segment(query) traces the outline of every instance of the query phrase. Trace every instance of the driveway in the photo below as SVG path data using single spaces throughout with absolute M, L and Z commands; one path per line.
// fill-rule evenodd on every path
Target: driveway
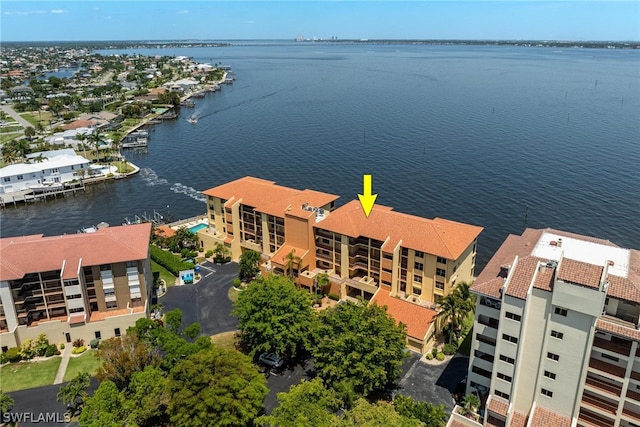
M 21 116 L 12 108 L 8 105 L 4 105 L 0 106 L 1 109 L 15 120 L 22 126 L 26 129 L 28 127 L 32 127 L 34 126 Z
M 213 335 L 224 332 L 234 331 L 238 329 L 238 319 L 230 315 L 233 308 L 232 303 L 228 297 L 228 292 L 238 274 L 238 263 L 217 264 L 206 262 L 201 265 L 201 279 L 197 284 L 170 287 L 162 297 L 158 298 L 158 302 L 162 304 L 164 313 L 179 307 L 182 311 L 183 326 L 187 326 L 195 322 L 201 324 L 201 335 Z

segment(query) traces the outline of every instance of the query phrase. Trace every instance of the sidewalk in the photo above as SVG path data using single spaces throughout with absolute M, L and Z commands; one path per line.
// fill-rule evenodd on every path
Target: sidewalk
M 32 127 L 34 126 L 21 116 L 14 110 L 8 105 L 2 105 L 0 108 L 6 113 L 19 123 L 19 124 L 25 128 L 28 127 Z
M 62 383 L 65 375 L 66 371 L 71 355 L 72 347 L 71 343 L 67 343 L 62 353 L 62 359 L 57 373 L 55 379 L 53 383 L 54 385 Z

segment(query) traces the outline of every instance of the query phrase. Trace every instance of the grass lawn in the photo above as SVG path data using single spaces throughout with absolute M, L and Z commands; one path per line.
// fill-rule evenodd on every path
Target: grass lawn
M 56 375 L 61 361 L 61 357 L 54 357 L 48 360 L 37 362 L 23 362 L 14 364 L 10 363 L 3 365 L 0 369 L 0 376 L 2 379 L 2 392 L 8 392 L 38 387 L 53 384 Z
M 98 368 L 101 364 L 101 361 L 95 357 L 95 350 L 88 350 L 79 357 L 71 357 L 66 371 L 64 377 L 64 382 L 72 381 L 79 373 L 87 372 L 92 376 L 94 376 Z
M 12 139 L 21 137 L 24 134 L 21 132 L 18 132 L 14 133 L 1 133 L 0 136 L 0 143 L 4 143 L 12 140 Z
M 235 303 L 237 301 L 239 293 L 239 291 L 232 287 L 231 287 L 228 292 L 228 296 L 231 301 Z
M 0 132 L 4 134 L 7 133 L 18 132 L 23 130 L 22 126 L 21 126 L 16 123 L 16 124 L 17 125 L 7 126 L 0 128 Z
M 172 286 L 175 284 L 176 278 L 175 276 L 163 267 L 152 260 L 151 259 L 152 272 L 159 272 L 160 274 L 160 278 L 164 280 L 167 285 L 167 287 Z
M 35 127 L 36 127 L 39 121 L 43 123 L 43 125 L 48 125 L 53 117 L 50 112 L 44 111 L 39 112 L 35 111 L 35 112 L 20 113 L 20 117 L 21 116 Z
M 232 331 L 230 332 L 226 332 L 211 336 L 211 340 L 213 344 L 222 348 L 231 349 L 236 349 L 235 344 L 236 340 L 235 337 L 238 331 Z
M 127 162 L 116 161 L 112 163 L 114 164 L 113 165 L 117 167 L 119 173 L 129 173 L 133 171 L 135 169 Z

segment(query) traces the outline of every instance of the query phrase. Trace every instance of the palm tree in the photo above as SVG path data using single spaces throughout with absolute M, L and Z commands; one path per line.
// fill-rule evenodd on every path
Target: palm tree
M 80 373 L 75 378 L 65 385 L 60 388 L 56 398 L 57 400 L 67 404 L 71 407 L 72 414 L 75 414 L 78 408 L 82 406 L 87 395 L 86 391 L 90 384 L 90 375 L 87 373 Z
M 461 415 L 465 416 L 470 415 L 476 413 L 480 406 L 480 401 L 478 397 L 474 394 L 470 394 L 465 396 L 463 400 L 462 405 L 458 411 Z
M 285 267 L 285 271 L 288 271 L 289 276 L 294 280 L 294 267 L 296 267 L 296 271 L 299 271 L 302 260 L 301 258 L 295 255 L 295 249 L 293 249 L 284 257 L 286 258 Z
M 36 131 L 34 127 L 30 126 L 29 126 L 24 129 L 24 134 L 30 141 L 35 135 L 36 137 Z
M 440 310 L 436 317 L 436 330 L 438 335 L 441 335 L 444 330 L 446 325 L 449 325 L 450 330 L 449 337 L 449 343 L 451 343 L 453 337 L 460 329 L 464 324 L 465 319 L 469 314 L 475 312 L 475 295 L 470 292 L 470 286 L 467 282 L 462 282 L 451 292 L 440 301 L 439 306 Z
M 94 145 L 96 149 L 96 164 L 99 160 L 99 147 L 101 140 L 101 136 L 99 130 L 96 128 L 95 132 L 88 138 Z
M 0 392 L 0 412 L 4 414 L 4 413 L 8 412 L 10 408 L 14 407 L 14 400 L 10 395 L 3 393 Z

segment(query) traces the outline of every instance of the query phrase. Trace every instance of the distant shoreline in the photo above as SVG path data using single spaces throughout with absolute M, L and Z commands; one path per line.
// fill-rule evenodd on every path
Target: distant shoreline
M 361 44 L 380 45 L 439 45 L 452 46 L 456 45 L 467 46 L 512 46 L 535 47 L 572 48 L 629 49 L 640 49 L 640 41 L 569 41 L 547 40 L 482 40 L 412 39 L 355 39 L 335 40 L 313 39 L 299 41 L 291 40 L 265 40 L 224 40 L 216 41 L 196 40 L 122 41 L 3 41 L 3 47 L 9 48 L 54 46 L 99 49 L 167 48 L 204 47 L 225 47 L 243 45 L 263 45 L 267 46 L 280 45 L 331 44 L 363 45 Z

